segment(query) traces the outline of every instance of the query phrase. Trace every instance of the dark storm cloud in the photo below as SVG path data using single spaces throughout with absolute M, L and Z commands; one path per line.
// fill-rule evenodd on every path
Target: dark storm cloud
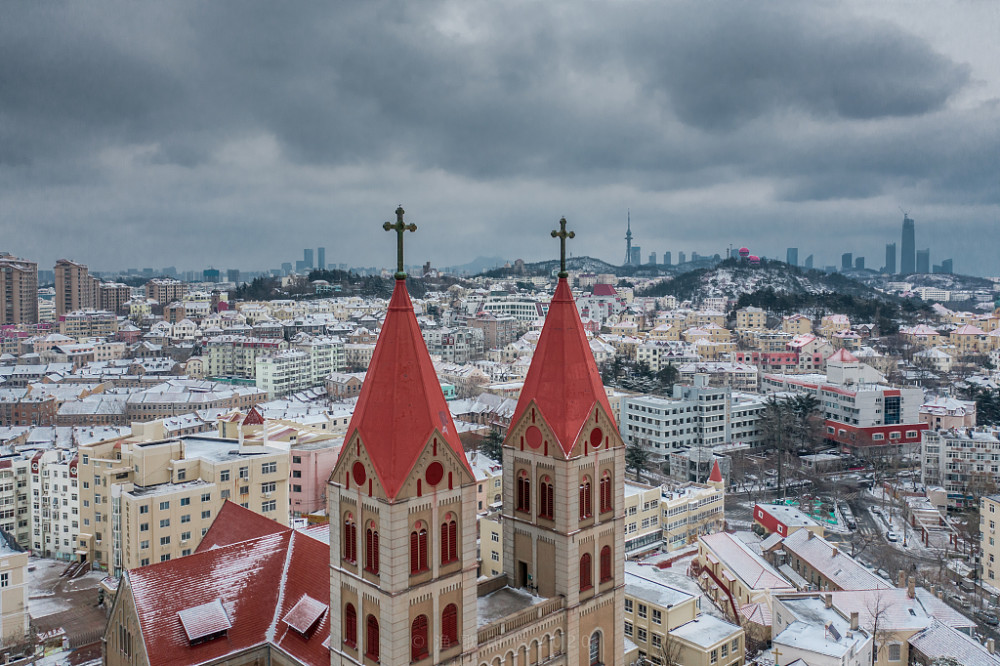
M 904 190 L 926 202 L 997 204 L 996 155 L 1000 150 L 996 106 L 955 111 L 953 101 L 973 83 L 969 68 L 894 25 L 860 18 L 841 6 L 809 3 L 398 3 L 279 4 L 269 2 L 88 3 L 7 3 L 0 17 L 0 197 L 20 217 L 69 216 L 77 226 L 119 225 L 132 235 L 165 223 L 200 230 L 210 242 L 236 228 L 262 232 L 283 220 L 299 220 L 309 230 L 323 217 L 321 192 L 333 185 L 341 215 L 356 214 L 382 186 L 392 200 L 410 177 L 421 196 L 441 207 L 466 205 L 477 185 L 484 197 L 506 188 L 508 200 L 489 203 L 490 228 L 511 225 L 544 199 L 613 189 L 656 198 L 759 182 L 773 193 L 775 205 L 871 199 Z M 52 200 L 71 196 L 76 205 L 52 206 Z M 266 260 L 260 248 L 246 248 L 256 262 Z M 201 262 L 214 255 L 207 249 L 195 248 Z

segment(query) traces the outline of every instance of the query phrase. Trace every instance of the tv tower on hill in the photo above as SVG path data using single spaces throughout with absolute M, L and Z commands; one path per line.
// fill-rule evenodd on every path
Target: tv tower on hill
M 631 265 L 632 249 L 632 233 L 630 227 L 630 209 L 628 209 L 627 216 L 628 221 L 627 232 L 625 237 L 626 243 L 626 255 L 624 263 L 626 265 Z

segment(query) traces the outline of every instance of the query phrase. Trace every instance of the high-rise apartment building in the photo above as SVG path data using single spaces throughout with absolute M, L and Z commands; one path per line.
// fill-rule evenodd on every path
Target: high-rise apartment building
M 915 242 L 915 227 L 914 220 L 910 218 L 904 212 L 900 258 L 900 273 L 905 275 L 917 272 L 915 260 L 916 253 Z
M 806 257 L 806 258 L 803 264 L 804 268 L 808 269 L 812 269 L 814 266 L 814 256 L 811 254 Z
M 916 253 L 916 263 L 915 272 L 921 274 L 927 274 L 931 272 L 930 249 L 918 250 Z
M 312 248 L 307 248 L 303 250 L 303 265 L 304 269 L 309 270 L 314 269 L 314 252 Z
M 631 246 L 631 255 L 629 265 L 638 266 L 641 264 L 641 246 Z
M 240 280 L 240 269 L 227 269 L 227 281 L 235 284 L 239 284 Z
M 670 251 L 665 251 L 663 254 L 663 265 L 668 266 L 672 265 L 671 264 L 672 256 Z
M 147 298 L 154 300 L 162 305 L 166 305 L 174 301 L 179 300 L 187 293 L 187 284 L 174 279 L 155 279 L 146 283 L 145 287 Z
M 37 323 L 38 317 L 37 293 L 38 289 L 37 264 L 11 255 L 5 252 L 0 252 L 0 324 L 12 324 Z
M 856 257 L 854 261 L 854 268 L 862 271 L 865 267 L 865 257 Z
M 651 252 L 649 255 L 649 259 L 648 263 L 651 265 L 656 265 L 657 261 L 656 260 L 656 252 Z
M 852 268 L 853 262 L 853 258 L 852 253 L 847 253 L 842 254 L 841 269 L 844 270 L 848 270 Z
M 798 266 L 798 248 L 787 248 L 786 253 L 786 264 L 793 266 Z
M 87 266 L 67 259 L 59 259 L 55 265 L 56 315 L 58 317 L 77 310 L 94 309 L 99 306 L 100 296 L 100 283 L 98 279 L 90 275 Z
M 318 247 L 317 250 L 317 269 L 322 270 L 326 270 L 325 247 Z
M 112 313 L 117 314 L 123 310 L 125 304 L 131 300 L 131 287 L 125 284 L 119 283 L 101 283 L 99 286 L 99 299 L 98 308 Z
M 891 275 L 896 273 L 896 243 L 887 243 L 885 253 L 885 272 Z
M 686 262 L 686 254 L 683 252 L 679 252 L 678 255 L 678 264 L 682 264 Z

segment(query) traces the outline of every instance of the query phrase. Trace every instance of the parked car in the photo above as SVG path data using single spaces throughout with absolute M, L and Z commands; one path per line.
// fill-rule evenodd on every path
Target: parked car
M 898 542 L 900 539 L 898 534 L 891 530 L 887 531 L 885 535 L 887 540 L 891 542 Z
M 979 610 L 974 613 L 977 620 L 990 626 L 1000 626 L 1000 618 L 998 618 L 997 614 L 988 610 Z

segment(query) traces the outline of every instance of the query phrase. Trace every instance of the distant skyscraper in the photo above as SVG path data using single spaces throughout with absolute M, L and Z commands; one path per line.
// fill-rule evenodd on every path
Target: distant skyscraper
M 291 262 L 283 262 L 281 265 L 281 274 L 287 276 L 292 272 L 293 267 Z
M 631 252 L 630 258 L 629 265 L 637 266 L 641 265 L 641 246 L 631 246 L 630 252 Z
M 941 266 L 941 272 L 947 274 L 953 274 L 953 260 L 949 258 L 942 261 Z
M 317 269 L 322 270 L 326 270 L 325 251 L 325 247 L 319 247 L 317 250 Z
M 656 265 L 657 261 L 656 260 L 656 253 L 652 251 L 649 255 L 649 259 L 648 263 L 651 265 Z
M 630 226 L 630 209 L 627 213 L 627 231 L 625 239 L 626 239 L 626 248 L 625 265 L 633 265 L 632 238 L 632 234 Z
M 678 255 L 678 264 L 682 264 L 686 262 L 686 256 L 684 252 L 679 252 Z
M 930 252 L 929 248 L 924 250 L 920 250 L 916 252 L 916 273 L 925 274 L 932 272 L 930 270 L 931 265 L 930 260 Z
M 887 243 L 885 253 L 885 272 L 891 275 L 896 273 L 896 243 Z
M 663 265 L 668 266 L 670 266 L 672 257 L 670 251 L 665 251 L 663 254 Z
M 848 270 L 852 268 L 853 260 L 852 253 L 843 253 L 842 256 L 841 270 Z
M 220 273 L 219 269 L 210 268 L 203 270 L 203 281 L 216 283 L 220 281 Z
M 798 266 L 798 248 L 787 248 L 786 253 L 786 263 L 792 266 Z
M 239 284 L 240 280 L 240 269 L 227 269 L 227 281 L 232 283 Z
M 310 269 L 314 268 L 314 252 L 312 248 L 308 248 L 303 250 L 303 267 L 306 269 Z
M 916 253 L 915 244 L 915 225 L 914 220 L 910 218 L 904 213 L 900 259 L 900 274 L 909 274 L 920 271 L 916 268 L 915 257 Z
M 854 268 L 862 271 L 865 267 L 865 257 L 856 257 L 854 261 Z
M 805 268 L 810 269 L 814 268 L 814 258 L 812 254 L 808 255 L 803 264 Z

